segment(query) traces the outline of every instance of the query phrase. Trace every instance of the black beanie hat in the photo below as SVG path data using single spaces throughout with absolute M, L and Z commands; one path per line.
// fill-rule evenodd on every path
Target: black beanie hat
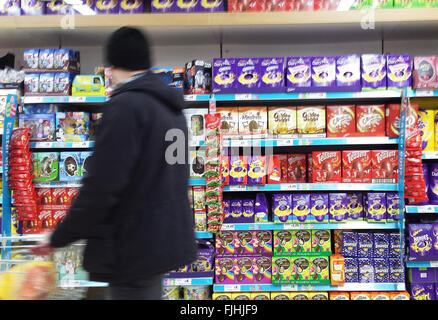
M 127 70 L 134 71 L 148 69 L 151 67 L 149 44 L 147 38 L 140 30 L 129 27 L 123 27 L 112 33 L 106 44 L 105 53 L 106 62 L 111 66 Z

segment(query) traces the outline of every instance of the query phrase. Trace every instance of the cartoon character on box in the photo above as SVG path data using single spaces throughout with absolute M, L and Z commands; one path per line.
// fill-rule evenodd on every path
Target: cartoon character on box
M 60 181 L 76 181 L 81 180 L 80 169 L 80 154 L 72 152 L 62 152 L 60 158 Z
M 86 176 L 88 172 L 88 169 L 89 159 L 92 155 L 92 152 L 81 152 L 80 155 L 80 175 L 82 176 Z
M 24 114 L 20 114 L 19 119 L 19 126 L 22 128 L 30 128 L 31 141 L 53 141 L 55 134 L 55 118 L 53 114 L 28 115 Z
M 89 136 L 89 114 L 84 112 L 72 112 L 68 113 L 56 113 L 56 141 L 86 141 Z

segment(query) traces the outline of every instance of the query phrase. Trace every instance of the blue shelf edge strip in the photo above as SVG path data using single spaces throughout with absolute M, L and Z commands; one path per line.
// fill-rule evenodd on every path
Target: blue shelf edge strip
M 378 223 L 369 223 L 365 221 L 350 222 L 348 221 L 344 223 L 292 223 L 288 224 L 280 223 L 269 222 L 265 223 L 245 223 L 223 224 L 223 231 L 233 231 L 256 230 L 289 230 L 312 229 L 324 230 L 347 229 L 398 229 L 399 227 L 398 223 L 394 222 Z
M 404 283 L 348 283 L 343 286 L 319 285 L 283 285 L 261 284 L 239 285 L 214 285 L 213 290 L 215 292 L 249 292 L 272 291 L 343 291 L 404 291 L 406 288 Z
M 344 190 L 367 191 L 397 191 L 397 184 L 371 184 L 351 183 L 353 184 L 345 183 L 330 183 L 326 184 L 320 183 L 299 183 L 297 184 L 277 184 L 255 185 L 242 185 L 232 186 L 228 185 L 224 187 L 224 192 L 235 191 L 323 191 Z

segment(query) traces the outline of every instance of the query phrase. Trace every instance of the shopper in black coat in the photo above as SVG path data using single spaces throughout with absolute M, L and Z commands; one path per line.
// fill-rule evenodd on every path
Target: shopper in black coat
M 149 71 L 150 63 L 147 40 L 137 29 L 121 28 L 111 36 L 106 48 L 107 59 L 112 67 L 112 80 L 118 84 L 109 101 L 103 107 L 103 117 L 97 132 L 93 155 L 90 159 L 88 175 L 83 179 L 83 185 L 65 220 L 57 226 L 50 238 L 50 246 L 59 248 L 81 239 L 87 240 L 84 256 L 84 267 L 90 274 L 90 280 L 109 282 L 111 299 L 161 299 L 161 283 L 163 274 L 196 260 L 196 243 L 194 235 L 194 223 L 188 200 L 188 168 L 187 161 L 174 164 L 166 158 L 166 151 L 173 143 L 180 143 L 178 151 L 185 153 L 177 157 L 186 160 L 187 144 L 187 128 L 185 118 L 182 112 L 184 102 L 181 94 L 170 88 Z M 166 141 L 166 133 L 181 132 L 177 141 Z

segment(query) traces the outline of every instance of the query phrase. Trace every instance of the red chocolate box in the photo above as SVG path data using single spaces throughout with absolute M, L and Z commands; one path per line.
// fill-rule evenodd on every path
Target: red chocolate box
M 400 120 L 400 111 L 401 107 L 400 104 L 390 104 L 386 106 L 386 136 L 395 138 L 399 136 Z M 406 128 L 407 130 L 412 129 L 417 127 L 418 123 L 418 105 L 410 104 L 407 110 Z
M 36 188 L 37 201 L 37 205 L 40 206 L 51 206 L 52 204 L 52 190 L 49 188 Z
M 332 182 L 341 182 L 341 151 L 313 151 L 312 154 L 312 166 L 313 182 L 319 183 Z
M 393 183 L 398 182 L 398 150 L 372 150 L 372 183 Z
M 359 135 L 370 136 L 385 136 L 385 105 L 361 105 L 356 107 L 356 130 Z
M 342 137 L 354 135 L 356 131 L 355 106 L 353 105 L 346 106 L 326 106 L 327 120 L 327 137 Z
M 305 183 L 306 181 L 306 171 L 307 165 L 306 154 L 289 154 L 288 157 L 288 165 L 287 174 L 288 176 L 287 181 L 290 183 L 295 183 L 297 182 L 301 183 Z
M 268 166 L 267 183 L 270 184 L 277 184 L 281 183 L 281 173 L 280 160 L 279 155 L 272 155 L 268 157 Z
M 367 183 L 371 182 L 371 176 L 372 178 L 371 169 L 371 151 L 367 150 L 356 150 L 354 151 L 342 151 L 342 181 L 348 183 Z

